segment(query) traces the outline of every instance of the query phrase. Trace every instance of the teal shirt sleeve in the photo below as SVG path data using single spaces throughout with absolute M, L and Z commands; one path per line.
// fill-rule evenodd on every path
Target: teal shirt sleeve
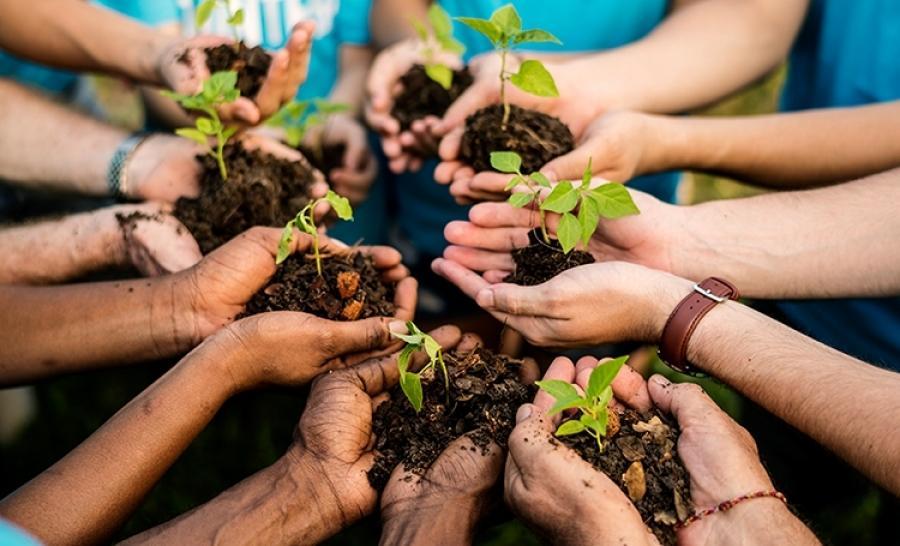
M 21 529 L 7 522 L 6 520 L 0 519 L 0 545 L 7 546 L 39 546 L 41 544 Z
M 369 20 L 371 5 L 371 0 L 341 0 L 339 9 L 335 19 L 334 27 L 339 36 L 339 43 L 343 44 L 358 45 L 368 45 L 370 41 Z
M 166 23 L 178 21 L 178 12 L 175 0 L 97 0 L 97 4 L 104 6 L 143 23 L 150 26 L 155 26 Z

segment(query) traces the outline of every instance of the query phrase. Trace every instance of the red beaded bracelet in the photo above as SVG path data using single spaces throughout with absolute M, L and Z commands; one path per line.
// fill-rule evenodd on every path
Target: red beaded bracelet
M 714 507 L 697 512 L 683 521 L 676 525 L 676 529 L 682 529 L 698 520 L 718 512 L 725 512 L 742 502 L 753 499 L 764 498 L 769 497 L 778 499 L 787 504 L 787 498 L 780 492 L 772 490 L 770 491 L 760 491 L 740 496 L 723 502 Z

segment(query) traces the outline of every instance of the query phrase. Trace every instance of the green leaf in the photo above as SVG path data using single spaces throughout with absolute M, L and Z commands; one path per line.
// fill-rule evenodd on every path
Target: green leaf
M 427 354 L 432 362 L 436 360 L 441 350 L 441 345 L 429 335 L 424 335 L 424 347 Z
M 518 173 L 522 163 L 522 159 L 516 152 L 506 151 L 496 151 L 490 153 L 490 161 L 492 168 L 502 173 Z
M 175 133 L 180 136 L 191 140 L 200 144 L 204 146 L 208 146 L 208 137 L 204 133 L 197 129 L 193 128 L 180 128 L 175 130 Z
M 462 55 L 466 49 L 463 44 L 451 36 L 439 36 L 435 38 L 443 51 L 457 55 Z
M 598 408 L 606 408 L 609 404 L 613 397 L 613 392 L 611 386 L 609 386 L 602 390 L 599 396 L 591 400 L 592 405 Z
M 452 21 L 449 15 L 437 2 L 431 4 L 427 13 L 427 17 L 431 26 L 434 31 L 435 35 L 439 37 L 444 36 L 448 36 L 452 34 Z
M 398 369 L 402 377 L 405 373 L 406 374 L 409 366 L 410 360 L 412 356 L 418 349 L 418 345 L 406 345 L 401 352 L 398 357 Z
M 227 21 L 228 25 L 235 26 L 241 25 L 244 21 L 244 9 L 237 9 Z
M 353 221 L 353 211 L 349 201 L 347 198 L 343 197 L 331 190 L 328 190 L 326 197 L 327 202 L 329 203 L 340 219 L 347 221 Z
M 572 408 L 583 408 L 588 406 L 589 404 L 584 398 L 578 398 L 567 401 L 558 401 L 552 406 L 548 412 L 548 415 L 553 415 Z
M 191 96 L 178 93 L 167 90 L 159 90 L 160 94 L 165 97 L 180 103 L 185 100 L 191 97 Z
M 562 181 L 553 189 L 541 205 L 541 209 L 562 214 L 572 211 L 577 205 L 579 196 L 577 191 L 570 181 Z
M 581 240 L 583 244 L 587 245 L 591 239 L 598 226 L 600 218 L 600 214 L 599 209 L 596 203 L 593 199 L 587 198 L 582 200 L 579 209 L 577 218 L 581 228 Z
M 515 7 L 511 4 L 506 4 L 493 12 L 489 20 L 498 27 L 506 37 L 513 37 L 521 31 L 522 25 L 521 19 Z
M 510 78 L 511 83 L 520 89 L 526 92 L 537 96 L 546 97 L 558 97 L 559 93 L 552 75 L 547 70 L 541 62 L 534 60 L 526 60 L 521 64 L 517 73 L 513 74 Z
M 573 385 L 566 381 L 554 379 L 549 379 L 534 382 L 538 387 L 552 396 L 558 401 L 570 401 L 581 398 Z
M 605 218 L 614 219 L 641 213 L 632 199 L 629 193 L 622 184 L 616 183 L 608 183 L 593 189 L 587 195 L 596 201 L 601 216 Z
M 462 23 L 485 36 L 494 44 L 498 45 L 502 37 L 502 29 L 492 21 L 484 19 L 467 17 L 457 17 L 456 20 Z
M 581 227 L 576 217 L 569 213 L 564 213 L 561 218 L 557 231 L 557 236 L 564 253 L 568 254 L 572 250 L 573 250 L 581 238 Z
M 552 185 L 551 181 L 544 175 L 539 172 L 534 172 L 529 175 L 530 178 L 540 186 L 546 188 L 550 188 Z
M 437 83 L 446 90 L 451 89 L 453 78 L 453 71 L 445 65 L 439 64 L 425 64 L 425 70 L 426 74 L 429 78 Z
M 418 374 L 412 373 L 403 373 L 400 378 L 400 385 L 402 390 L 417 413 L 422 410 L 423 396 L 421 380 Z
M 531 203 L 534 198 L 534 193 L 512 193 L 508 199 L 509 204 L 517 208 L 523 208 Z
M 281 238 L 279 242 L 275 264 L 280 264 L 290 255 L 290 251 L 293 235 L 294 221 L 290 221 L 285 226 L 282 232 Z
M 597 366 L 592 372 L 590 376 L 586 393 L 589 398 L 598 397 L 605 388 L 609 387 L 621 368 L 628 361 L 628 356 L 623 356 Z
M 203 27 L 209 19 L 216 5 L 216 0 L 204 0 L 197 8 L 195 15 L 195 23 L 197 28 Z
M 558 428 L 556 432 L 556 436 L 564 436 L 577 434 L 582 432 L 585 430 L 585 426 L 581 422 L 577 420 L 570 420 L 561 424 Z
M 240 91 L 237 89 L 232 89 L 225 92 L 222 96 L 221 102 L 226 103 L 234 102 L 236 100 L 240 97 Z
M 218 132 L 213 123 L 211 119 L 201 117 L 196 120 L 196 126 L 198 130 L 207 135 L 214 135 Z
M 593 175 L 592 170 L 592 157 L 589 157 L 588 164 L 587 164 L 582 176 L 582 190 L 589 190 Z
M 579 421 L 584 427 L 592 430 L 601 436 L 605 436 L 606 434 L 608 419 L 608 412 L 605 410 L 598 413 L 598 417 L 595 418 L 587 414 L 582 414 L 579 419 Z
M 227 141 L 229 139 L 238 131 L 238 127 L 236 126 L 229 126 L 231 127 L 226 127 L 222 132 L 222 136 L 223 140 Z
M 305 133 L 304 129 L 300 127 L 285 127 L 285 140 L 288 145 L 294 148 L 298 147 L 302 141 Z
M 538 29 L 530 29 L 517 33 L 513 38 L 513 44 L 551 42 L 562 45 L 562 43 L 556 36 L 546 31 Z
M 508 192 L 517 186 L 525 182 L 524 178 L 518 175 L 512 177 L 505 187 L 504 190 Z
M 426 335 L 415 323 L 411 321 L 407 321 L 406 324 L 408 331 L 418 335 L 424 339 Z
M 209 89 L 216 91 L 216 96 L 221 93 L 234 89 L 237 82 L 237 72 L 232 70 L 226 71 L 219 71 L 212 74 L 209 79 L 204 84 L 204 90 Z
M 326 115 L 330 115 L 349 111 L 350 107 L 347 103 L 332 102 L 322 99 L 313 99 L 313 103 L 318 112 Z
M 411 23 L 413 27 L 421 42 L 427 42 L 429 35 L 427 27 L 420 21 L 416 19 L 412 19 Z

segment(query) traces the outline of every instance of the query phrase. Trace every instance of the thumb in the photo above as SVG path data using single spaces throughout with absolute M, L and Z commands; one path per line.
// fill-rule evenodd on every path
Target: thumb
M 361 170 L 365 158 L 367 153 L 367 146 L 364 134 L 355 132 L 346 139 L 346 147 L 342 165 L 347 169 L 354 172 Z
M 325 328 L 330 334 L 330 343 L 320 345 L 329 358 L 350 354 L 380 349 L 386 347 L 391 341 L 391 324 L 395 319 L 383 317 L 373 317 L 365 320 L 342 322 L 331 322 Z
M 703 390 L 700 386 L 692 383 L 674 384 L 664 377 L 658 374 L 651 377 L 648 383 L 648 389 L 654 404 L 663 412 L 672 414 L 676 419 L 681 427 L 685 428 L 686 424 L 693 420 L 708 420 L 712 413 L 717 413 L 722 411 L 716 404 Z
M 547 441 L 551 436 L 554 430 L 553 420 L 547 416 L 540 407 L 533 404 L 523 404 L 518 410 L 516 416 L 516 425 L 509 437 L 508 446 L 512 458 L 521 470 L 525 471 L 527 466 L 531 463 L 539 461 L 546 452 L 554 447 Z
M 540 172 L 550 179 L 555 181 L 580 179 L 588 162 L 592 156 L 590 150 L 584 146 L 580 146 L 571 152 L 553 159 L 540 169 Z M 594 171 L 596 172 L 599 162 L 593 162 Z
M 545 297 L 545 291 L 537 287 L 525 287 L 517 285 L 504 283 L 486 287 L 478 292 L 475 299 L 479 306 L 487 310 L 498 311 L 512 315 L 544 316 L 547 308 L 547 302 Z
M 493 80 L 489 84 L 482 81 L 473 84 L 449 107 L 444 116 L 434 127 L 434 133 L 438 136 L 443 136 L 455 129 L 462 127 L 467 117 L 478 110 L 493 103 L 495 87 Z

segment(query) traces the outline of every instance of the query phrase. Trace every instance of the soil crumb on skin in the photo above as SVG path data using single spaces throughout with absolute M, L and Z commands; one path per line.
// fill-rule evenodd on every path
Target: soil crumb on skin
M 242 317 L 272 311 L 289 311 L 309 313 L 329 320 L 352 321 L 378 316 L 392 317 L 396 310 L 393 300 L 395 287 L 384 283 L 374 265 L 372 258 L 359 252 L 322 256 L 323 274 L 319 276 L 313 255 L 292 254 L 280 265 L 270 283 L 254 296 L 247 305 Z
M 390 399 L 378 406 L 373 417 L 373 431 L 376 436 L 376 456 L 373 467 L 368 472 L 369 483 L 377 490 L 383 489 L 397 465 L 402 464 L 406 470 L 422 476 L 452 441 L 468 433 L 477 447 L 485 454 L 492 440 L 505 449 L 508 437 L 515 424 L 515 413 L 520 405 L 530 400 L 534 390 L 520 381 L 521 362 L 478 347 L 470 353 L 451 352 L 443 356 L 450 376 L 450 403 L 448 407 L 443 375 L 438 369 L 435 375 L 429 371 L 423 379 L 423 409 L 418 415 L 398 385 L 390 391 Z
M 467 66 L 460 70 L 454 70 L 452 83 L 449 91 L 427 76 L 424 65 L 415 65 L 401 77 L 400 82 L 402 90 L 395 100 L 395 105 L 391 114 L 400 124 L 402 130 L 408 129 L 413 121 L 421 119 L 431 115 L 441 117 L 445 114 L 450 105 L 472 84 L 473 78 Z
M 511 105 L 511 114 L 506 128 L 502 128 L 503 110 L 502 105 L 492 105 L 476 112 L 467 118 L 465 131 L 462 138 L 459 156 L 462 161 L 473 167 L 476 172 L 493 170 L 490 163 L 490 153 L 496 151 L 514 151 L 522 157 L 522 172 L 526 174 L 537 171 L 551 160 L 574 150 L 574 138 L 569 128 L 556 117 Z
M 313 167 L 321 172 L 328 178 L 332 170 L 343 167 L 344 158 L 346 147 L 345 143 L 322 144 L 321 152 L 309 146 L 302 145 L 297 148 L 311 164 Z
M 251 227 L 257 226 L 282 227 L 298 213 L 309 201 L 309 192 L 315 181 L 314 172 L 302 162 L 283 159 L 258 151 L 248 151 L 238 143 L 232 143 L 225 146 L 224 155 L 229 178 L 223 183 L 215 158 L 208 154 L 197 156 L 202 165 L 201 184 L 201 195 L 195 199 L 181 198 L 177 201 L 174 214 L 188 229 L 197 241 L 204 255 Z
M 693 513 L 690 497 L 689 475 L 677 455 L 676 444 L 679 432 L 676 425 L 655 409 L 643 415 L 629 408 L 618 416 L 619 430 L 607 439 L 604 452 L 600 453 L 595 439 L 587 434 L 576 434 L 557 438 L 564 444 L 575 450 L 581 457 L 612 479 L 635 504 L 645 524 L 649 527 L 664 546 L 676 545 L 675 525 Z
M 566 270 L 583 265 L 594 263 L 595 259 L 590 253 L 578 250 L 574 250 L 568 254 L 563 254 L 561 245 L 554 238 L 548 246 L 536 230 L 528 234 L 531 245 L 512 251 L 512 256 L 515 263 L 515 271 L 504 279 L 504 282 L 526 286 L 532 286 L 544 283 Z
M 211 72 L 234 70 L 238 73 L 237 87 L 240 91 L 241 96 L 252 98 L 256 96 L 262 86 L 272 61 L 272 56 L 259 46 L 247 47 L 242 40 L 235 45 L 225 44 L 205 49 L 207 66 Z

